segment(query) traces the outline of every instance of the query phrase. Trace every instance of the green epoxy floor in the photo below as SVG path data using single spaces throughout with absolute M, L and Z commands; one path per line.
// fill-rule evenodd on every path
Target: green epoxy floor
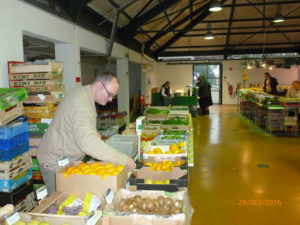
M 193 218 L 192 225 L 292 225 L 300 224 L 300 138 L 273 137 L 254 127 L 251 123 L 237 113 L 237 106 L 213 106 L 209 117 L 198 117 L 193 119 L 194 127 L 194 148 L 195 166 L 190 169 L 189 193 L 195 212 Z M 258 168 L 258 164 L 268 165 L 268 168 Z

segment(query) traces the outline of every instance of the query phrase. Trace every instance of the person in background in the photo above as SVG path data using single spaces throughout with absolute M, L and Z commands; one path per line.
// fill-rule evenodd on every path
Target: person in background
M 277 88 L 278 82 L 276 78 L 271 76 L 268 72 L 265 72 L 264 75 L 265 81 L 264 79 L 264 84 L 263 88 L 264 92 L 267 92 L 265 93 L 276 95 L 277 93 Z
M 118 94 L 119 88 L 119 81 L 113 73 L 109 72 L 105 72 L 97 75 L 93 83 L 89 85 L 74 88 L 71 92 L 67 94 L 60 104 L 50 125 L 47 131 L 40 142 L 37 153 L 37 157 L 42 176 L 48 190 L 48 194 L 53 194 L 56 190 L 56 174 L 60 169 L 58 161 L 64 157 L 68 158 L 69 162 L 81 161 L 86 154 L 98 160 L 113 162 L 112 163 L 127 165 L 130 170 L 134 170 L 136 165 L 132 158 L 111 147 L 100 139 L 102 138 L 97 131 L 96 126 L 96 122 L 97 114 L 95 106 L 95 102 L 101 105 L 105 105 L 109 102 Z
M 298 80 L 294 81 L 293 81 L 291 85 L 288 89 L 287 92 L 286 97 L 300 97 L 300 81 Z
M 211 87 L 204 75 L 200 75 L 198 78 L 197 82 L 196 80 L 196 85 L 199 87 L 198 92 L 198 101 L 200 108 L 200 115 L 208 115 L 209 113 L 209 106 L 213 105 L 211 93 Z
M 170 104 L 170 100 L 172 96 L 172 91 L 170 85 L 170 83 L 171 82 L 167 81 L 161 86 L 160 90 L 160 94 L 162 101 L 162 105 L 164 106 L 168 106 Z

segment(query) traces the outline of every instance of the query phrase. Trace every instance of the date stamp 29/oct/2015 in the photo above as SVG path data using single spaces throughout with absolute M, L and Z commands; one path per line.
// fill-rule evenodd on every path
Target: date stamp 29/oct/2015
M 282 205 L 282 201 L 281 200 L 271 199 L 239 199 L 238 202 L 238 206 L 280 206 Z

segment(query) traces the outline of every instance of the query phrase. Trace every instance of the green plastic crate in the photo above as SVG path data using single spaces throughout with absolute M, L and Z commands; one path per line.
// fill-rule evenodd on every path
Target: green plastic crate
M 28 98 L 27 92 L 25 88 L 0 88 L 0 111 L 4 110 L 15 105 L 19 102 L 21 102 Z

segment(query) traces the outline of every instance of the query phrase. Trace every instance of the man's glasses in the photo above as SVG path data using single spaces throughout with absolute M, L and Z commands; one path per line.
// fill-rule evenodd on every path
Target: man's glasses
M 102 85 L 106 91 L 109 97 L 112 98 L 114 97 L 114 94 L 113 94 L 107 90 L 107 89 L 103 83 L 102 84 Z

